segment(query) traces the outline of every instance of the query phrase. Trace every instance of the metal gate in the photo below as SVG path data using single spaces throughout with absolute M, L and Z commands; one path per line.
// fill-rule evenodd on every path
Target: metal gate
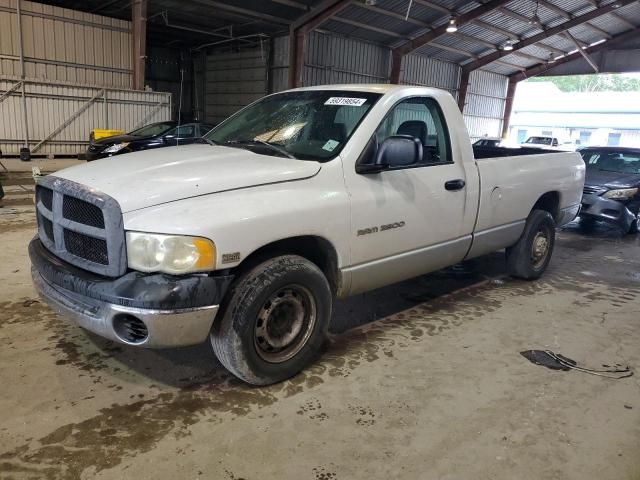
M 0 77 L 0 147 L 4 154 L 16 155 L 22 147 L 28 146 L 34 155 L 65 155 L 73 156 L 85 150 L 89 140 L 90 131 L 95 128 L 108 128 L 129 131 L 148 123 L 169 120 L 171 116 L 171 93 L 124 90 L 104 87 L 81 86 L 33 80 L 23 80 Z

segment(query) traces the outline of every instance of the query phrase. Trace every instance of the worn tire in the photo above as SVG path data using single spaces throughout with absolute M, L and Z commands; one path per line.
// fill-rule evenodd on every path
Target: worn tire
M 552 216 L 549 212 L 540 210 L 533 210 L 527 219 L 524 231 L 520 238 L 516 244 L 506 249 L 506 260 L 508 273 L 514 277 L 527 280 L 534 280 L 539 278 L 543 274 L 547 267 L 552 255 L 555 243 L 555 222 Z M 539 242 L 540 234 L 547 240 L 546 250 L 543 258 L 538 258 L 534 252 L 534 242 Z
M 313 263 L 299 256 L 293 255 L 284 255 L 267 260 L 248 271 L 237 280 L 227 295 L 228 301 L 224 302 L 219 320 L 216 321 L 210 335 L 211 344 L 218 359 L 230 372 L 247 383 L 255 385 L 267 385 L 282 381 L 295 375 L 307 366 L 318 354 L 326 339 L 332 310 L 332 295 L 328 281 L 322 271 Z M 275 363 L 262 358 L 269 353 L 258 343 L 265 340 L 260 335 L 259 327 L 265 322 L 276 322 L 281 320 L 263 320 L 272 300 L 277 301 L 276 295 L 290 288 L 298 288 L 314 300 L 308 299 L 306 312 L 313 310 L 308 305 L 315 302 L 315 320 L 311 328 L 299 330 L 306 333 L 301 337 L 297 333 L 294 340 L 299 339 L 300 349 L 290 358 Z M 294 328 L 290 328 L 286 333 L 290 333 Z

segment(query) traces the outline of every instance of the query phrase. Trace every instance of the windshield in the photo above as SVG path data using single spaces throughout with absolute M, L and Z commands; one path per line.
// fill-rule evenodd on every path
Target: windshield
M 625 174 L 640 174 L 640 151 L 633 151 L 629 152 L 621 151 L 612 151 L 584 150 L 580 152 L 586 165 L 587 170 L 615 172 Z
M 525 143 L 528 144 L 536 144 L 547 145 L 551 145 L 552 141 L 553 140 L 549 137 L 531 137 L 527 139 Z
M 151 136 L 156 136 L 164 133 L 174 127 L 174 124 L 170 122 L 165 122 L 161 123 L 158 123 L 147 125 L 131 132 L 129 132 L 129 135 L 136 136 L 144 137 Z
M 308 90 L 282 93 L 266 97 L 240 111 L 206 134 L 205 138 L 217 144 L 254 150 L 264 154 L 323 161 L 333 158 L 340 152 L 366 114 L 381 96 L 380 94 L 351 91 Z

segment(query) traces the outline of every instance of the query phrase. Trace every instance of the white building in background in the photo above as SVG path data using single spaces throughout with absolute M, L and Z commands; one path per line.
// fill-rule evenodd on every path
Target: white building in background
M 551 82 L 523 82 L 518 85 L 508 133 L 508 143 L 521 143 L 531 136 L 550 136 L 557 137 L 560 143 L 570 142 L 578 146 L 627 146 L 640 147 L 640 92 L 609 92 L 567 93 L 561 91 Z

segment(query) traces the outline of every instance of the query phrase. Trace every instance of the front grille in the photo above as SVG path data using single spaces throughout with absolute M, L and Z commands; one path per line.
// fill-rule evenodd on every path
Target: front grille
M 53 195 L 53 191 L 47 188 L 42 187 L 38 187 L 37 191 L 37 195 L 39 199 L 48 210 L 52 212 Z
M 61 259 L 73 265 L 92 272 L 111 277 L 117 277 L 125 274 L 127 266 L 124 231 L 120 206 L 113 198 L 74 182 L 52 176 L 46 176 L 38 179 L 37 195 L 39 200 L 37 205 L 39 236 L 44 246 Z
M 109 265 L 107 243 L 105 240 L 96 238 L 66 229 L 64 229 L 64 242 L 66 251 L 76 256 L 98 264 Z
M 598 194 L 602 193 L 607 190 L 606 189 L 606 188 L 595 186 L 591 186 L 585 185 L 583 191 L 584 194 Z
M 54 235 L 53 227 L 53 223 L 48 219 L 41 215 L 40 216 L 40 221 L 43 227 L 45 233 L 47 237 L 52 243 L 55 242 Z
M 65 196 L 63 203 L 63 218 L 71 220 L 80 223 L 98 228 L 104 229 L 105 225 L 102 210 L 98 207 L 87 202 L 76 198 L 75 197 Z

